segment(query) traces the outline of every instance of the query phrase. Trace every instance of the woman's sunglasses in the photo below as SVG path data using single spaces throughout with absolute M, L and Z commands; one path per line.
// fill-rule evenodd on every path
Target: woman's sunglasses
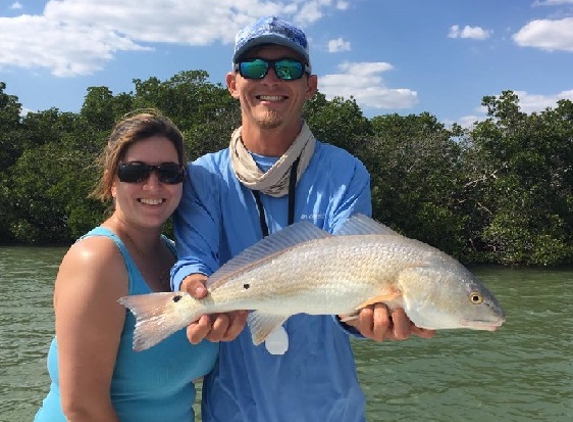
M 185 174 L 185 166 L 172 162 L 167 162 L 156 165 L 151 165 L 138 161 L 120 163 L 117 170 L 118 177 L 121 182 L 130 183 L 140 183 L 146 181 L 150 176 L 152 171 L 155 171 L 159 181 L 166 184 L 177 184 L 183 181 Z
M 288 81 L 301 79 L 305 72 L 306 73 L 310 74 L 310 67 L 295 59 L 287 58 L 276 60 L 269 60 L 261 58 L 255 58 L 238 62 L 234 66 L 234 70 L 239 72 L 241 76 L 247 79 L 263 79 L 267 74 L 271 66 L 279 79 Z

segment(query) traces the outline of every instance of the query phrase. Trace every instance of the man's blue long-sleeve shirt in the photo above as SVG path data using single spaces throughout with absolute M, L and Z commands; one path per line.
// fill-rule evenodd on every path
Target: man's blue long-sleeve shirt
M 353 422 L 364 421 L 364 398 L 357 381 L 354 359 L 348 335 L 331 316 L 312 316 L 301 314 L 290 317 L 283 325 L 289 335 L 289 350 L 283 355 L 271 355 L 263 345 L 253 346 L 248 327 L 233 342 L 221 342 L 219 361 L 214 371 L 205 378 L 203 386 L 202 421 L 220 422 L 337 421 Z M 172 289 L 178 290 L 184 277 L 194 273 L 211 274 L 227 261 L 263 237 L 258 210 L 252 192 L 238 181 L 230 163 L 229 149 L 201 157 L 189 165 L 182 202 L 173 218 L 179 259 L 172 272 Z M 362 163 L 346 151 L 317 141 L 316 149 L 308 167 L 296 186 L 294 221 L 307 220 L 332 234 L 353 213 L 371 214 L 370 178 Z M 261 199 L 270 233 L 278 231 L 288 224 L 288 195 L 276 198 L 262 194 Z M 255 161 L 266 172 L 278 159 L 254 155 Z

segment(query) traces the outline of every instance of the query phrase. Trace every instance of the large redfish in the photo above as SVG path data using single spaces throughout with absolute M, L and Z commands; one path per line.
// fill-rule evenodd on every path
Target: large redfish
M 431 329 L 453 329 L 460 328 L 494 331 L 505 321 L 504 313 L 496 299 L 476 277 L 452 257 L 422 242 L 405 237 L 363 215 L 355 215 L 346 221 L 336 235 L 331 235 L 308 222 L 299 222 L 265 238 L 227 262 L 207 280 L 208 295 L 200 301 L 183 292 L 155 293 L 122 297 L 119 301 L 133 312 L 136 318 L 134 350 L 144 350 L 195 321 L 203 314 L 226 312 L 236 310 L 250 310 L 248 321 L 254 345 L 260 344 L 290 316 L 299 313 L 315 315 L 350 315 L 370 304 L 383 302 L 391 309 L 402 306 L 410 319 L 417 327 Z

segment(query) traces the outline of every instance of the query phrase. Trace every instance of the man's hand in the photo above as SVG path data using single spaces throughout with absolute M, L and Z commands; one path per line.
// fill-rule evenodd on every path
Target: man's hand
M 414 325 L 407 316 L 403 308 L 397 308 L 391 313 L 384 303 L 377 303 L 361 309 L 356 318 L 344 322 L 346 324 L 355 328 L 365 337 L 380 342 L 386 340 L 404 340 L 408 338 L 413 334 L 423 338 L 432 338 L 435 334 L 435 330 L 422 329 Z M 340 316 L 341 320 L 348 316 Z
M 202 315 L 199 320 L 191 324 L 187 328 L 187 337 L 192 344 L 197 344 L 205 338 L 213 342 L 226 341 L 230 341 L 235 339 L 243 329 L 248 315 L 248 311 L 235 311 L 231 312 L 218 314 Z M 206 296 L 209 293 L 205 286 L 206 276 L 202 274 L 192 274 L 184 279 L 181 286 L 181 290 L 186 292 L 195 298 L 200 299 Z

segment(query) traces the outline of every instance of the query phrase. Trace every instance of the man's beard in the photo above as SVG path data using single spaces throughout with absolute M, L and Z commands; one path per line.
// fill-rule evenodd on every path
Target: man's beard
M 278 127 L 282 124 L 283 120 L 281 118 L 280 114 L 272 110 L 267 110 L 267 111 L 262 118 L 257 119 L 259 125 L 261 129 L 274 129 Z

